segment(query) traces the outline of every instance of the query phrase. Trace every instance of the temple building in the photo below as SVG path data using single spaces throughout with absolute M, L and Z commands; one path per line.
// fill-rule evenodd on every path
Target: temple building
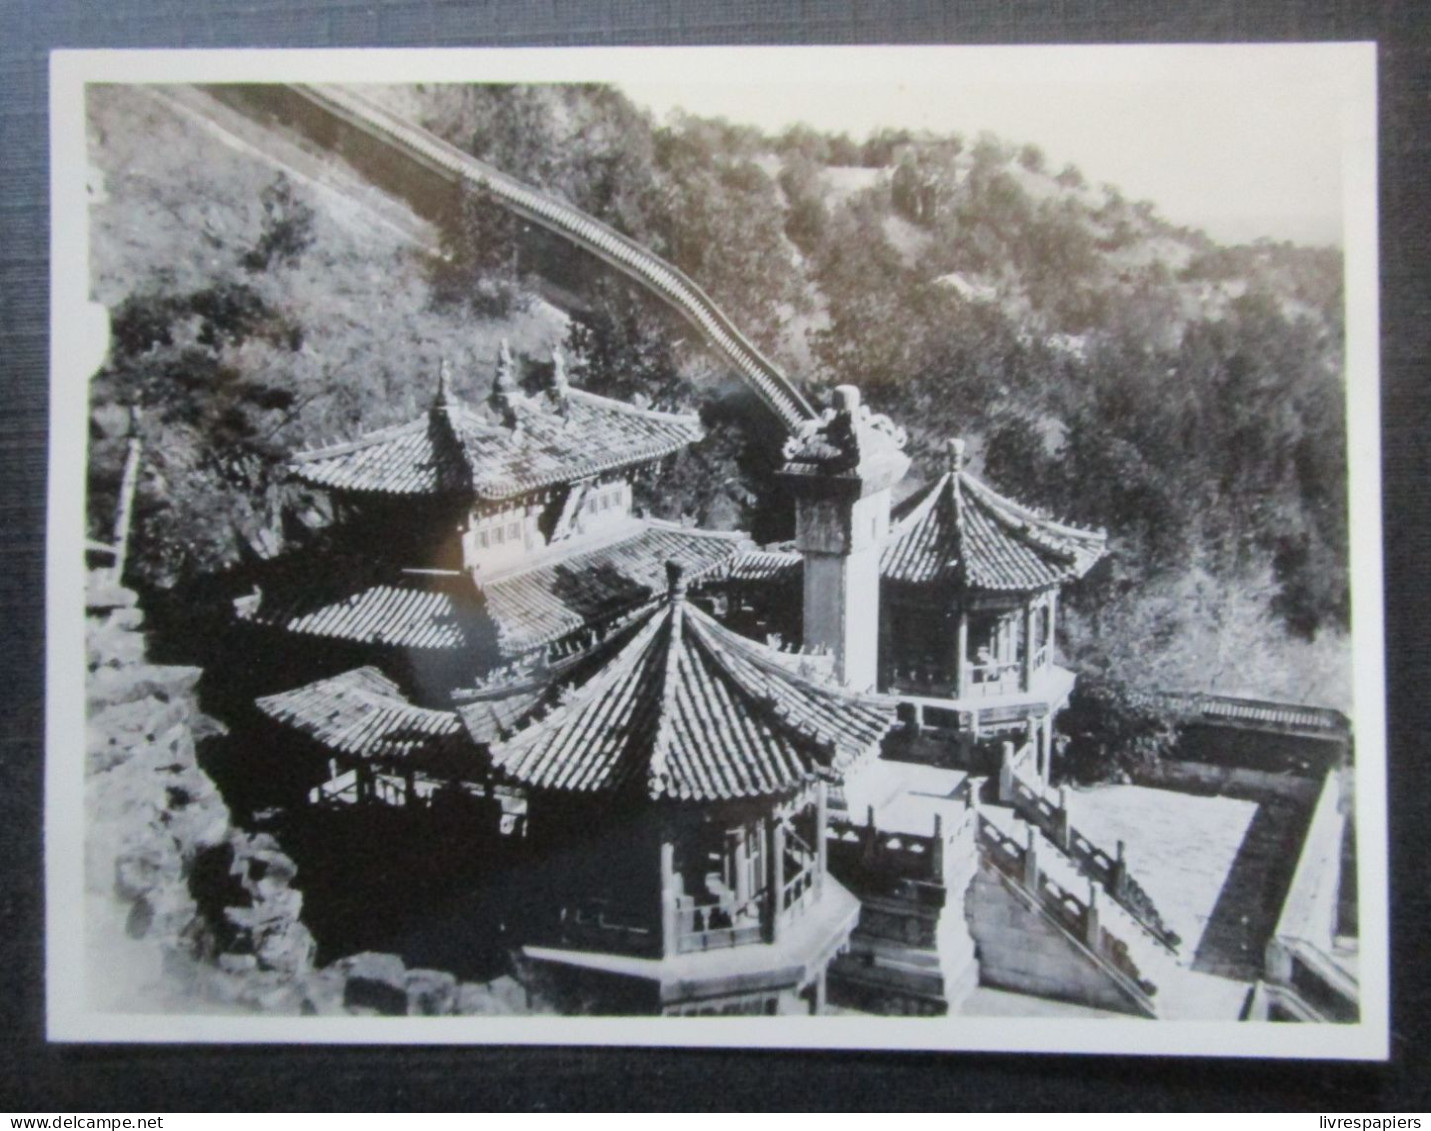
M 533 395 L 523 393 L 504 342 L 489 398 L 474 407 L 455 396 L 446 366 L 430 412 L 412 422 L 296 457 L 294 478 L 331 494 L 337 519 L 323 569 L 304 559 L 273 570 L 254 593 L 237 603 L 239 618 L 257 631 L 277 634 L 303 674 L 330 675 L 377 660 L 395 687 L 421 707 L 451 709 L 454 689 L 471 688 L 499 672 L 538 671 L 586 649 L 621 619 L 664 591 L 664 562 L 676 559 L 697 579 L 725 565 L 747 544 L 742 536 L 697 530 L 634 515 L 631 481 L 703 435 L 698 418 L 643 409 L 569 387 L 559 355 L 547 388 Z
M 1104 555 L 1104 535 L 1055 522 L 995 492 L 969 472 L 954 441 L 944 473 L 893 509 L 892 492 L 909 470 L 902 431 L 846 387 L 786 444 L 780 475 L 796 506 L 793 545 L 759 548 L 743 535 L 655 521 L 635 514 L 631 482 L 701 435 L 698 419 L 626 405 L 569 387 L 559 356 L 544 388 L 524 394 L 504 346 L 490 396 L 473 406 L 456 397 L 445 369 L 430 412 L 411 423 L 297 457 L 294 476 L 333 495 L 336 517 L 323 569 L 280 567 L 235 604 L 241 626 L 261 644 L 268 681 L 253 698 L 271 749 L 301 768 L 291 803 L 455 812 L 494 872 L 515 878 L 484 906 L 530 981 L 572 1013 L 816 1013 L 830 1006 L 875 1013 L 947 1014 L 983 983 L 1149 1016 L 1209 999 L 1201 987 L 1187 988 L 1176 936 L 1132 874 L 1121 845 L 1110 852 L 1071 825 L 1066 801 L 1049 794 L 1053 717 L 1067 702 L 1074 676 L 1056 663 L 1057 596 Z
M 528 924 L 526 958 L 541 964 L 560 997 L 578 1001 L 599 991 L 602 1004 L 625 1012 L 760 1013 L 819 1012 L 824 1006 L 826 966 L 848 943 L 860 911 L 858 900 L 828 873 L 828 788 L 878 756 L 880 742 L 895 720 L 891 702 L 846 694 L 832 685 L 826 668 L 737 636 L 687 601 L 682 567 L 672 562 L 667 603 L 642 617 L 602 669 L 545 717 L 492 748 L 493 771 L 527 790 L 534 863 L 536 887 L 549 893 Z

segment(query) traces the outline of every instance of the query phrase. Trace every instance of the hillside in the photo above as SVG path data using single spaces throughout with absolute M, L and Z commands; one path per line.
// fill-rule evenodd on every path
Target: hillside
M 945 436 L 965 435 L 981 472 L 997 485 L 1072 520 L 1109 529 L 1114 560 L 1085 585 L 1070 613 L 1071 648 L 1084 667 L 1147 681 L 1344 703 L 1347 588 L 1340 253 L 1278 244 L 1225 248 L 1070 168 L 1050 171 L 1034 147 L 887 132 L 860 143 L 797 129 L 775 139 L 730 123 L 684 119 L 659 127 L 610 87 L 385 88 L 389 105 L 500 167 L 598 216 L 675 262 L 815 396 L 850 381 L 909 430 L 916 465 L 932 474 Z M 624 281 L 598 277 L 569 313 L 550 308 L 512 262 L 509 228 L 477 209 L 449 232 L 435 232 L 393 200 L 379 200 L 324 153 L 273 153 L 271 139 L 238 147 L 181 105 L 190 93 L 105 89 L 91 95 L 91 152 L 106 194 L 94 211 L 95 294 L 115 312 L 116 352 L 95 386 L 94 521 L 105 522 L 117 473 L 120 405 L 148 401 L 160 458 L 144 487 L 139 552 L 144 584 L 170 586 L 281 542 L 280 511 L 297 503 L 273 472 L 291 449 L 410 417 L 424 402 L 439 356 L 452 356 L 471 387 L 504 334 L 532 369 L 564 338 L 579 382 L 608 393 L 703 405 L 712 436 L 649 500 L 664 512 L 780 538 L 788 518 L 767 488 L 774 452 L 736 407 L 714 397 L 715 368 L 685 327 Z

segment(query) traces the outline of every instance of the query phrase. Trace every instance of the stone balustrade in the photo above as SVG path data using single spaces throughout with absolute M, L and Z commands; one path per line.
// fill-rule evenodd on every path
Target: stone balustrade
M 1022 845 L 982 815 L 976 817 L 979 842 L 985 858 L 1010 886 L 1022 892 L 1068 935 L 1099 960 L 1107 974 L 1151 1013 L 1157 988 L 1139 967 L 1132 956 L 1128 941 L 1108 930 L 1101 920 L 1098 884 L 1090 880 L 1086 896 L 1080 896 L 1060 884 L 1041 867 L 1038 859 L 1036 831 L 1029 827 L 1027 843 Z
M 1151 898 L 1129 873 L 1125 842 L 1118 841 L 1115 855 L 1111 855 L 1074 827 L 1071 822 L 1066 787 L 1060 788 L 1053 800 L 1023 776 L 1035 760 L 1032 743 L 1015 749 L 1014 743 L 1005 743 L 1001 758 L 999 785 L 999 801 L 1012 807 L 1019 816 L 1044 834 L 1070 858 L 1082 873 L 1096 883 L 1115 901 L 1161 946 L 1174 953 L 1182 940 L 1163 920 Z

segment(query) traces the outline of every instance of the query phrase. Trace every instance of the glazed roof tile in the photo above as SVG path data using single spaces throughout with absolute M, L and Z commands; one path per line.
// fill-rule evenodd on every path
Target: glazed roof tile
M 821 774 L 840 775 L 873 753 L 894 721 L 894 703 L 871 696 L 856 696 L 793 671 L 789 659 L 726 629 L 682 599 L 654 608 L 603 668 L 546 717 L 492 748 L 493 765 L 513 780 L 535 788 L 584 793 L 636 790 L 651 798 L 701 802 L 775 795 L 793 791 Z
M 928 487 L 894 528 L 882 552 L 881 571 L 886 580 L 919 585 L 955 582 L 975 589 L 1024 592 L 1055 586 L 1082 576 L 1106 553 L 1106 534 L 1059 523 L 1001 496 L 963 470 L 948 472 Z
M 642 409 L 577 389 L 565 390 L 561 406 L 546 394 L 529 397 L 513 395 L 509 414 L 464 405 L 445 390 L 426 416 L 397 427 L 374 432 L 355 441 L 300 454 L 292 462 L 293 473 L 307 484 L 339 491 L 400 496 L 469 495 L 488 501 L 510 499 L 547 487 L 658 460 L 683 448 L 703 436 L 698 417 Z
M 302 732 L 337 753 L 356 758 L 384 762 L 401 761 L 429 768 L 450 768 L 472 762 L 473 750 L 455 712 L 416 707 L 404 697 L 396 684 L 375 667 L 369 666 L 345 672 L 292 690 L 258 699 L 255 704 L 268 718 Z
M 607 625 L 631 614 L 664 592 L 664 562 L 673 558 L 683 564 L 695 580 L 719 571 L 741 551 L 743 535 L 702 531 L 649 520 L 632 522 L 627 531 L 611 541 L 562 555 L 544 554 L 536 564 L 497 576 L 477 586 L 467 575 L 404 577 L 372 585 L 359 579 L 348 593 L 335 595 L 331 578 L 318 579 L 309 587 L 263 600 L 249 615 L 250 620 L 302 634 L 403 648 L 487 650 L 497 656 L 516 656 L 581 630 Z
M 799 553 L 791 551 L 767 550 L 751 550 L 740 553 L 732 560 L 726 572 L 726 578 L 731 581 L 786 582 L 798 583 L 803 571 L 802 559 Z

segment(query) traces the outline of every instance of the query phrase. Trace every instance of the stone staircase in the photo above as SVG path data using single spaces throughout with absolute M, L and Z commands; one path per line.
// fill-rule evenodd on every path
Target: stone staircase
M 1236 1019 L 1245 1005 L 1249 986 L 1192 970 L 1186 957 L 1117 901 L 1101 896 L 1102 886 L 1083 872 L 1076 861 L 1045 833 L 1009 807 L 986 805 L 979 807 L 985 833 L 979 841 L 987 855 L 998 838 L 1004 852 L 1013 844 L 1023 849 L 1016 868 L 1000 867 L 1004 882 L 1018 886 L 1058 929 L 1106 974 L 1145 1014 L 1161 1018 Z

